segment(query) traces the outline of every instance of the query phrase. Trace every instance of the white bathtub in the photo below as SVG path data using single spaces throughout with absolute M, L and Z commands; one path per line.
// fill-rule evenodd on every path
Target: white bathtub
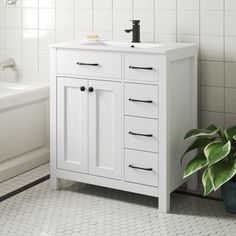
M 40 165 L 49 161 L 49 84 L 29 83 L 10 83 L 0 82 L 0 182 Z

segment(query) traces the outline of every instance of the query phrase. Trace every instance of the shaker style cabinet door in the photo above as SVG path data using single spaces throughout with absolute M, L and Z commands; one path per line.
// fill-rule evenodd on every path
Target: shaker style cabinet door
M 77 172 L 88 173 L 88 90 L 87 92 L 88 85 L 88 81 L 83 79 L 62 78 L 58 78 L 57 81 L 57 149 L 57 167 L 60 169 L 68 170 Z
M 121 87 L 121 83 L 117 82 L 89 81 L 89 150 L 89 174 L 94 175 L 110 178 L 121 179 L 121 169 L 122 147 L 122 124 Z

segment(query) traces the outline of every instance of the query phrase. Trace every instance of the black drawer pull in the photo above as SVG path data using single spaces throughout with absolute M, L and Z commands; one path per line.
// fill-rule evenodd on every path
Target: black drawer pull
M 131 165 L 129 165 L 130 168 L 135 169 L 143 170 L 148 171 L 153 171 L 153 169 L 151 168 L 146 168 L 138 167 Z
M 129 101 L 135 102 L 148 103 L 153 103 L 153 101 L 151 100 L 140 100 L 129 98 Z
M 99 66 L 99 64 L 97 63 L 85 63 L 77 62 L 77 65 L 86 66 Z
M 129 66 L 130 69 L 134 69 L 147 70 L 153 70 L 153 67 L 141 67 Z
M 153 135 L 151 134 L 145 134 L 135 133 L 130 131 L 129 134 L 131 135 L 140 136 L 149 137 L 153 137 Z

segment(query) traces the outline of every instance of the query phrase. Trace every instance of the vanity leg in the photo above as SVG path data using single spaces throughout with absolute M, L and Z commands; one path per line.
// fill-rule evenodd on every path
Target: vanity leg
M 170 210 L 170 194 L 165 194 L 164 198 L 163 196 L 161 197 L 160 195 L 158 202 L 159 200 L 159 211 L 162 213 L 168 213 Z
M 51 176 L 50 180 L 51 182 L 51 186 L 53 190 L 59 190 L 61 187 L 61 179 L 56 177 Z
M 190 176 L 188 181 L 187 184 L 187 189 L 190 190 L 196 190 L 198 185 L 198 178 L 197 174 L 193 174 L 195 175 Z

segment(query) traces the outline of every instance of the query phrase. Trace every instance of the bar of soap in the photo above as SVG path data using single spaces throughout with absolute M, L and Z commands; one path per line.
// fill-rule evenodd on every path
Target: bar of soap
M 87 38 L 87 40 L 92 41 L 98 41 L 99 40 L 99 36 L 97 35 L 88 35 Z

